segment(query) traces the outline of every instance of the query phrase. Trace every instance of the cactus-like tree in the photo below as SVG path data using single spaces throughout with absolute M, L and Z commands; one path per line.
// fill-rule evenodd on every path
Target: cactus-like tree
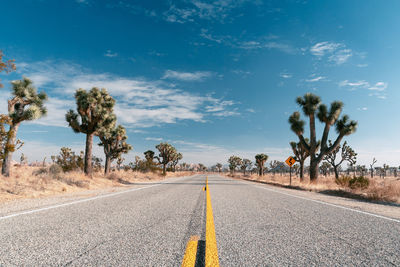
M 236 170 L 242 163 L 242 159 L 240 157 L 236 156 L 232 155 L 234 156 L 232 156 L 228 159 L 229 167 L 229 168 L 232 173 L 233 174 Z
M 18 139 L 15 143 L 14 145 L 7 145 L 7 141 L 9 133 L 8 129 L 11 123 L 11 119 L 8 115 L 0 114 L 0 166 L 1 168 L 5 156 L 4 154 L 6 150 L 12 151 L 13 152 L 19 149 L 23 144 L 23 142 Z
M 321 164 L 320 168 L 324 176 L 326 177 L 329 172 L 330 168 L 331 168 L 331 164 L 325 161 Z
M 172 145 L 165 142 L 157 145 L 156 148 L 157 149 L 159 150 L 159 155 L 155 157 L 158 161 L 163 167 L 163 175 L 166 175 L 166 167 L 173 159 L 174 154 L 177 152 L 175 148 Z
M 3 59 L 4 55 L 2 51 L 0 49 L 0 72 L 6 71 L 4 72 L 8 73 L 16 70 L 15 60 L 5 60 Z M 0 88 L 4 87 L 3 86 L 3 85 L 0 81 Z
M 341 147 L 341 145 L 339 145 L 333 150 L 329 153 L 328 152 L 324 158 L 325 162 L 326 161 L 333 167 L 335 175 L 335 179 L 339 179 L 338 167 L 346 160 L 349 164 L 354 165 L 356 161 L 357 155 L 353 149 L 347 144 L 346 140 Z M 341 148 L 341 159 L 337 164 L 335 161 L 340 150 Z M 332 146 L 332 143 L 330 139 L 329 142 L 329 146 Z
M 116 127 L 106 127 L 99 130 L 99 137 L 101 141 L 98 145 L 103 146 L 105 155 L 105 174 L 109 174 L 111 164 L 113 160 L 119 158 L 123 154 L 127 154 L 133 147 L 126 142 L 127 139 L 125 127 L 119 125 Z
M 75 133 L 82 133 L 86 134 L 85 161 L 85 165 L 84 170 L 85 174 L 90 175 L 92 172 L 92 155 L 93 137 L 99 135 L 99 130 L 110 127 L 115 121 L 115 116 L 113 113 L 113 109 L 115 101 L 108 93 L 106 89 L 100 89 L 95 87 L 88 91 L 82 89 L 78 89 L 75 94 L 77 108 L 77 112 L 70 109 L 66 115 L 66 120 Z
M 21 80 L 12 81 L 12 98 L 8 100 L 8 115 L 10 119 L 5 149 L 3 153 L 4 157 L 2 168 L 2 174 L 5 176 L 10 176 L 10 171 L 12 156 L 18 143 L 16 139 L 17 132 L 21 122 L 38 119 L 46 114 L 47 110 L 44 106 L 44 103 L 48 96 L 43 92 L 37 93 L 37 89 L 33 86 L 33 82 L 25 77 Z
M 290 142 L 290 145 L 295 156 L 295 160 L 299 162 L 299 171 L 300 181 L 303 182 L 304 180 L 304 163 L 306 159 L 309 155 L 308 151 L 301 145 L 301 142 L 295 143 L 297 142 Z M 308 145 L 309 143 L 309 142 L 308 138 L 305 138 L 305 141 Z
M 218 163 L 215 165 L 219 173 L 221 172 L 222 168 L 223 167 L 221 163 Z
M 374 172 L 374 166 L 373 168 L 374 165 L 377 161 L 374 157 L 373 160 L 371 164 L 370 165 L 371 178 L 373 178 Z
M 241 163 L 241 166 L 240 167 L 243 172 L 244 175 L 246 175 L 246 170 L 251 168 L 252 164 L 252 161 L 248 159 L 243 159 Z
M 174 172 L 176 171 L 176 167 L 180 159 L 181 160 L 183 158 L 182 154 L 177 152 L 173 154 L 172 160 L 171 162 L 172 168 Z
M 302 108 L 304 115 L 309 118 L 310 136 L 310 142 L 308 145 L 303 136 L 305 121 L 301 120 L 299 112 L 295 112 L 290 116 L 289 121 L 292 130 L 298 137 L 302 145 L 309 154 L 310 156 L 310 179 L 313 183 L 317 180 L 319 171 L 319 164 L 327 154 L 333 151 L 340 143 L 344 136 L 350 135 L 355 132 L 357 125 L 357 121 L 350 121 L 349 117 L 346 114 L 339 119 L 342 109 L 343 103 L 339 101 L 332 102 L 329 111 L 326 105 L 322 104 L 319 97 L 311 93 L 307 93 L 303 97 L 299 97 L 295 100 Z M 318 151 L 318 142 L 316 134 L 316 115 L 320 122 L 325 124 L 320 145 L 319 154 Z M 327 143 L 329 133 L 331 126 L 335 126 L 338 135 L 334 143 L 329 147 Z
M 264 165 L 265 163 L 268 159 L 268 155 L 262 153 L 260 154 L 255 155 L 256 164 L 258 168 L 259 176 L 263 176 L 264 169 Z

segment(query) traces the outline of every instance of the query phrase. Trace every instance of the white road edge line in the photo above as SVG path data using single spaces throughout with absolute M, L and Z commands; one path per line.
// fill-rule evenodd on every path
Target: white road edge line
M 250 182 L 238 181 L 242 183 L 243 183 L 262 189 L 266 190 L 285 195 L 305 200 L 311 201 L 317 203 L 326 205 L 351 211 L 379 218 L 384 219 L 395 222 L 400 223 L 400 220 L 372 213 L 354 209 L 334 204 L 318 200 L 316 200 L 291 194 L 265 187 L 262 187 L 254 184 Z
M 36 209 L 8 215 L 1 217 L 0 216 L 0 221 L 14 217 L 22 215 L 30 214 L 38 212 L 67 206 L 76 204 L 90 201 L 98 199 L 110 197 L 131 192 L 149 188 L 162 185 L 163 184 L 167 183 L 168 182 L 163 182 L 161 183 L 156 184 L 149 186 L 143 187 L 130 189 L 118 192 L 107 194 L 79 200 L 61 204 L 51 206 L 43 208 Z M 185 178 L 187 177 L 183 177 L 181 178 Z

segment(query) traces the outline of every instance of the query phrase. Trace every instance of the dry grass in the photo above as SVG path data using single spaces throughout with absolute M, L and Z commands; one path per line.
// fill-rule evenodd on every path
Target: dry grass
M 69 172 L 65 173 L 61 172 L 55 168 L 47 168 L 24 166 L 15 166 L 12 170 L 12 177 L 4 177 L 0 175 L 0 203 L 16 199 L 27 198 L 35 198 L 67 193 L 96 189 L 104 189 L 112 187 L 128 185 L 133 183 L 155 181 L 164 179 L 167 177 L 174 177 L 190 175 L 193 173 L 185 172 L 167 173 L 166 177 L 163 176 L 158 173 L 144 173 L 129 171 L 115 171 L 109 174 L 106 178 L 102 172 L 94 173 L 91 178 L 87 176 L 82 172 L 78 171 Z
M 322 192 L 345 196 L 350 196 L 379 201 L 398 203 L 400 203 L 400 178 L 390 177 L 386 177 L 385 179 L 377 177 L 369 180 L 371 184 L 365 189 L 352 189 L 346 186 L 338 185 L 335 181 L 334 176 L 320 176 L 317 183 L 310 183 L 310 182 L 307 176 L 304 182 L 300 182 L 299 177 L 292 175 L 292 187 L 296 187 L 302 189 L 317 192 Z M 237 173 L 233 176 L 236 178 L 246 179 L 260 181 L 281 186 L 289 186 L 289 181 L 290 179 L 288 174 L 281 175 L 279 174 L 271 175 L 273 174 L 267 174 L 260 178 L 257 174 L 243 176 L 245 175 Z

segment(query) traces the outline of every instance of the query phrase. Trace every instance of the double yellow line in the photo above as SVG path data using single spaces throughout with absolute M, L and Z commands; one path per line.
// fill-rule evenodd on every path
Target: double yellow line
M 206 179 L 206 186 L 205 188 L 207 196 L 206 197 L 206 236 L 205 267 L 219 267 L 219 262 L 215 230 L 213 214 L 211 200 L 210 191 L 208 185 L 208 176 Z M 188 241 L 184 257 L 182 264 L 182 267 L 194 267 L 196 262 L 196 258 L 198 243 L 198 236 L 192 236 L 190 240 Z

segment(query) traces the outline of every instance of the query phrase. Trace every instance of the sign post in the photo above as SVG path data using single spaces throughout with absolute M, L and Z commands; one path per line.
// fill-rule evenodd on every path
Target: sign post
M 292 179 L 292 174 L 291 176 L 292 166 L 295 164 L 296 160 L 292 157 L 290 156 L 285 162 L 290 168 L 290 185 L 291 187 Z

